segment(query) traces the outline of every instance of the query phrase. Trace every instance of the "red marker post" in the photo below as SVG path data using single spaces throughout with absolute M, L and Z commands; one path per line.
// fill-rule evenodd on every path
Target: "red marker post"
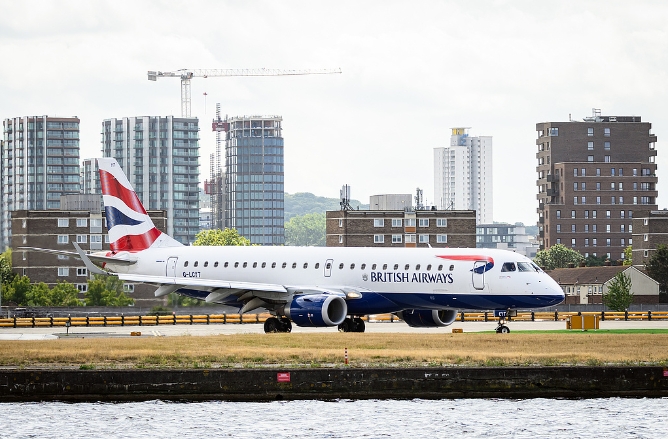
M 344 349 L 344 359 L 345 365 L 347 365 L 349 364 L 348 359 L 348 351 L 346 346 Z

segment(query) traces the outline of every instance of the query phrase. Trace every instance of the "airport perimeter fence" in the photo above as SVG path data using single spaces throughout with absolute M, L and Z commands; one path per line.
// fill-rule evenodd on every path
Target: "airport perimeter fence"
M 138 316 L 134 315 L 128 316 L 62 317 L 17 317 L 0 319 L 0 327 L 19 328 L 52 327 L 156 326 L 161 325 L 240 324 L 255 324 L 264 323 L 271 315 L 267 313 L 261 314 L 210 314 L 190 315 Z M 614 312 L 610 311 L 594 312 L 520 312 L 515 316 L 507 318 L 508 321 L 565 321 L 576 315 L 594 315 L 599 317 L 601 321 L 612 320 L 644 320 L 651 321 L 668 320 L 668 311 L 636 311 Z M 458 314 L 456 322 L 492 322 L 496 320 L 494 313 L 490 312 L 462 312 Z M 368 322 L 400 322 L 399 318 L 391 314 L 368 315 L 362 318 Z

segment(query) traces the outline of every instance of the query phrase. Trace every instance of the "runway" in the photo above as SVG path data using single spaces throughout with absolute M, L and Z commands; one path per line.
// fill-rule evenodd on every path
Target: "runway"
M 89 327 L 79 326 L 70 328 L 68 335 L 63 327 L 19 328 L 0 328 L 0 340 L 42 340 L 64 338 L 97 338 L 130 337 L 132 332 L 141 332 L 141 337 L 170 336 L 197 336 L 251 334 L 258 334 L 264 332 L 262 324 L 195 324 L 190 325 L 128 326 Z M 493 331 L 496 326 L 496 322 L 456 322 L 450 326 L 439 328 L 412 328 L 401 322 L 366 323 L 366 333 L 422 333 L 426 334 L 451 333 L 453 329 L 461 329 L 465 332 L 474 332 Z M 668 321 L 641 321 L 608 320 L 600 322 L 600 330 L 613 329 L 668 329 Z M 534 322 L 526 321 L 508 323 L 511 332 L 543 330 L 559 330 L 566 329 L 566 323 L 562 321 L 538 321 Z M 305 328 L 294 326 L 293 333 L 337 332 L 336 327 L 320 328 Z

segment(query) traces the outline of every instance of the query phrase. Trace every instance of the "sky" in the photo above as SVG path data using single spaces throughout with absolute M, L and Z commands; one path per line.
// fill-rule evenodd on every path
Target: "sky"
M 605 115 L 635 115 L 652 124 L 652 132 L 657 135 L 659 208 L 668 207 L 668 150 L 668 29 L 668 1 L 462 1 L 456 0 L 358 1 L 148 0 L 136 1 L 0 0 L 0 119 L 37 115 L 80 117 L 81 159 L 100 156 L 100 130 L 103 119 L 137 116 L 180 116 L 180 82 L 176 77 L 147 81 L 148 70 L 255 68 L 298 69 L 340 68 L 343 74 L 281 77 L 213 77 L 192 79 L 192 115 L 200 118 L 201 181 L 209 177 L 209 155 L 215 151 L 215 135 L 209 130 L 217 102 L 227 115 L 282 115 L 285 144 L 285 189 L 287 193 L 308 192 L 336 198 L 343 183 L 352 186 L 352 198 L 367 202 L 370 194 L 411 193 L 422 187 L 427 204 L 434 203 L 433 148 L 449 145 L 451 127 L 471 127 L 470 134 L 493 136 L 494 221 L 536 223 L 536 122 L 581 120 L 597 108 Z

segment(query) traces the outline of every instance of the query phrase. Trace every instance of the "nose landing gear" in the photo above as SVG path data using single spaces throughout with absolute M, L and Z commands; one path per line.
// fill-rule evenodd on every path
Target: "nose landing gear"
M 494 313 L 495 317 L 498 317 L 499 319 L 498 325 L 495 331 L 497 333 L 510 333 L 510 328 L 506 324 L 506 318 L 509 317 L 517 316 L 517 310 L 507 309 L 509 310 L 495 310 Z

